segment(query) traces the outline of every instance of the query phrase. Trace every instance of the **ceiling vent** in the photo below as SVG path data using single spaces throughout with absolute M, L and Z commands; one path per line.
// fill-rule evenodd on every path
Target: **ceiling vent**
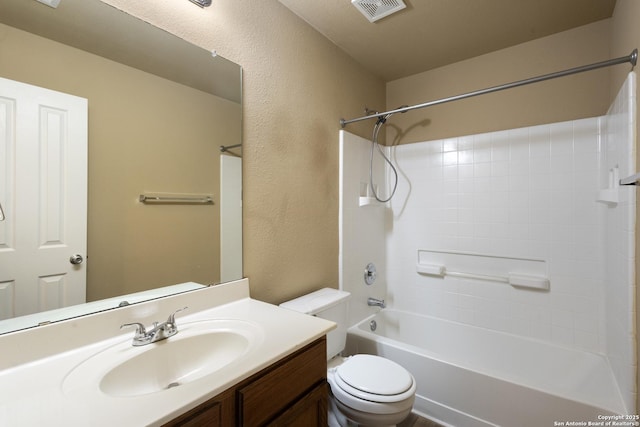
M 404 9 L 406 6 L 402 0 L 352 0 L 352 4 L 371 22 L 374 22 L 400 10 Z
M 60 2 L 60 0 L 37 0 L 37 1 L 53 8 L 57 8 Z

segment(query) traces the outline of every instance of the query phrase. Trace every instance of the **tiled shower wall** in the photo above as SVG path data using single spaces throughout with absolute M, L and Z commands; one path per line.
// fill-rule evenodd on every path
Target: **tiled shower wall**
M 387 206 L 357 206 L 358 192 L 368 180 L 369 143 L 361 138 L 341 131 L 343 159 L 341 163 L 341 288 L 352 292 L 352 323 L 373 311 L 363 303 L 367 296 L 385 297 L 394 308 L 420 313 L 608 355 L 629 409 L 635 399 L 633 301 L 635 290 L 633 263 L 634 251 L 635 187 L 622 187 L 606 192 L 599 191 L 609 187 L 609 170 L 618 165 L 620 178 L 633 173 L 635 100 L 629 97 L 636 89 L 623 89 L 608 116 L 399 146 L 390 150 L 400 176 L 397 194 Z M 550 280 L 550 291 L 521 289 L 499 282 L 420 275 L 416 271 L 419 250 L 460 252 L 491 262 L 485 255 L 534 259 L 542 262 L 544 273 Z M 361 282 L 364 265 L 372 260 L 378 264 L 379 277 L 375 288 L 368 287 Z M 618 194 L 618 204 L 608 200 L 612 194 Z
M 636 351 L 635 338 L 636 340 L 634 305 L 636 288 L 635 277 L 635 229 L 636 187 L 619 188 L 615 193 L 618 197 L 618 203 L 604 208 L 603 234 L 604 267 L 606 352 L 622 393 L 627 408 L 633 408 L 637 391 L 635 385 Z M 609 180 L 609 171 L 618 169 L 618 175 L 622 178 L 635 173 L 636 146 L 635 142 L 636 116 L 636 73 L 630 73 L 603 122 L 603 136 L 604 144 L 601 158 L 600 185 L 605 188 Z
M 396 198 L 392 199 L 393 229 L 386 239 L 388 257 L 387 270 L 388 290 L 397 308 L 594 351 L 604 350 L 604 316 L 600 236 L 598 230 L 600 205 L 594 201 L 599 183 L 600 119 L 588 119 L 401 146 L 395 148 L 395 158 L 403 176 Z M 416 263 L 418 250 L 452 251 L 473 254 L 543 260 L 552 287 L 549 292 L 515 288 L 498 282 L 452 278 L 436 278 L 417 274 Z
M 371 142 L 344 131 L 340 131 L 340 202 L 339 225 L 340 229 L 339 256 L 339 276 L 340 288 L 348 291 L 352 294 L 349 303 L 349 320 L 350 326 L 372 313 L 372 309 L 366 305 L 367 297 L 386 298 L 387 289 L 383 270 L 386 266 L 385 243 L 385 218 L 388 212 L 384 205 L 373 203 L 360 206 L 360 196 L 368 195 L 369 171 L 369 163 Z M 373 285 L 364 285 L 364 270 L 368 263 L 373 263 L 381 271 Z M 384 184 L 384 169 L 379 167 L 375 170 L 374 183 Z

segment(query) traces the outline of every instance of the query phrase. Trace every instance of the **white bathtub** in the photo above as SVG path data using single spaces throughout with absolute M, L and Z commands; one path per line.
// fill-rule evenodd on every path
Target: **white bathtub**
M 386 309 L 348 329 L 347 352 L 377 354 L 395 361 L 410 371 L 418 381 L 415 411 L 443 424 L 459 427 L 477 426 L 534 427 L 570 425 L 566 422 L 590 422 L 605 421 L 607 415 L 621 414 L 625 412 L 621 397 L 606 358 L 601 355 L 564 348 L 543 342 L 417 314 Z M 375 332 L 370 331 L 370 323 L 373 319 L 377 325 Z

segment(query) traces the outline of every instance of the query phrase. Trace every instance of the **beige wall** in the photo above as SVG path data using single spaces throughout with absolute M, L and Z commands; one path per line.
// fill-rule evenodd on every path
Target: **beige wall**
M 473 134 L 601 115 L 605 113 L 609 105 L 609 82 L 607 70 L 599 70 L 449 103 L 396 115 L 388 121 L 387 140 L 391 143 L 407 143 Z M 387 108 L 392 109 L 405 104 L 413 105 L 525 79 L 574 67 L 609 59 L 609 38 L 610 20 L 606 20 L 429 71 L 387 83 Z
M 638 26 L 638 19 L 640 19 L 640 2 L 633 0 L 617 0 L 616 7 L 612 18 L 611 43 L 611 56 L 621 56 L 629 54 L 630 51 L 636 48 L 640 48 L 640 26 Z M 629 68 L 621 67 L 615 67 L 611 73 L 611 85 L 610 98 L 612 101 L 625 78 Z M 640 259 L 637 254 L 640 254 L 640 242 L 636 233 L 636 289 L 640 278 Z M 640 300 L 640 294 L 636 291 L 635 313 L 636 315 L 636 331 L 640 329 L 640 324 L 638 316 L 638 308 Z M 640 170 L 640 161 L 636 150 L 636 160 L 637 170 Z M 638 223 L 638 213 L 640 213 L 640 203 L 637 208 L 636 226 Z M 640 398 L 637 402 L 637 408 L 640 408 Z M 640 348 L 637 347 L 637 352 L 640 353 Z M 640 379 L 638 379 L 636 384 L 640 384 Z M 640 129 L 636 129 L 636 136 L 637 134 Z M 640 385 L 638 385 L 636 390 L 640 389 Z M 637 127 L 640 122 L 637 120 Z M 636 202 L 640 201 L 639 197 Z
M 0 48 L 4 54 L 0 66 L 0 76 L 84 97 L 89 99 L 89 170 L 87 296 L 89 301 L 186 281 L 209 282 L 219 281 L 219 204 L 208 206 L 166 205 L 146 206 L 137 201 L 138 195 L 144 192 L 193 193 L 211 194 L 219 202 L 219 145 L 240 142 L 241 110 L 238 104 L 198 91 L 4 25 L 0 25 Z
M 210 8 L 201 9 L 186 1 L 146 1 L 108 0 L 107 2 L 240 64 L 244 73 L 243 161 L 244 273 L 250 279 L 252 297 L 276 303 L 324 286 L 338 287 L 338 147 L 339 117 L 359 115 L 365 106 L 384 106 L 384 83 L 367 72 L 339 49 L 275 0 L 216 0 Z M 370 134 L 369 125 L 350 127 L 351 132 Z

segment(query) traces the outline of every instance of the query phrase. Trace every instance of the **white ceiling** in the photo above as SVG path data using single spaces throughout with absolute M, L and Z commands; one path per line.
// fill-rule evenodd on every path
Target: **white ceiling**
M 404 0 L 407 8 L 371 24 L 348 0 L 278 0 L 285 6 L 308 23 L 369 70 L 386 82 L 470 58 L 611 17 L 616 0 Z

